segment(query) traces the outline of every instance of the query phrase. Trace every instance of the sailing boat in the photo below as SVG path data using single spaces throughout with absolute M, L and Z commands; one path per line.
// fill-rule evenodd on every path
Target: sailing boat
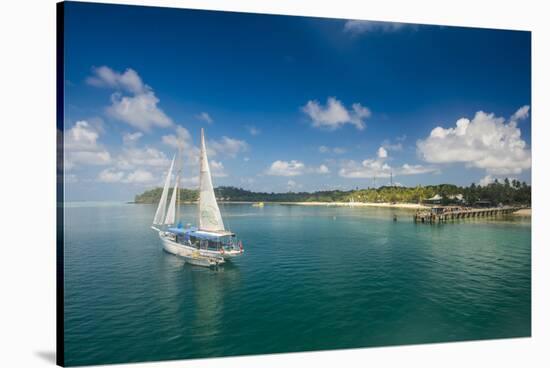
M 181 222 L 177 222 L 180 199 L 178 193 L 178 189 L 181 176 L 181 147 L 180 151 L 180 168 L 176 175 L 176 179 L 168 207 L 166 211 L 170 184 L 176 156 L 173 158 L 165 180 L 164 186 L 151 228 L 157 231 L 162 242 L 164 250 L 170 253 L 181 256 L 190 264 L 205 266 L 217 266 L 234 257 L 243 255 L 244 251 L 241 241 L 236 241 L 235 234 L 225 229 L 222 217 L 215 197 L 208 160 L 203 129 L 201 130 L 200 169 L 198 211 L 197 215 L 198 221 L 198 227 L 187 226 L 183 227 Z

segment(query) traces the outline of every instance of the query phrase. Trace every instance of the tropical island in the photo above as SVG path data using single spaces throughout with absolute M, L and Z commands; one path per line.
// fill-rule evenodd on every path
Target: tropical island
M 327 203 L 351 203 L 375 205 L 407 205 L 418 208 L 420 206 L 434 204 L 446 205 L 458 203 L 471 206 L 480 205 L 496 206 L 503 205 L 512 205 L 526 207 L 531 207 L 531 186 L 526 183 L 506 178 L 502 181 L 497 181 L 485 186 L 473 184 L 463 187 L 451 184 L 446 184 L 410 187 L 398 186 L 384 186 L 376 188 L 357 189 L 348 191 L 336 190 L 309 192 L 289 192 L 281 193 L 255 192 L 231 186 L 221 186 L 214 189 L 219 202 L 268 202 L 306 204 Z M 134 203 L 147 204 L 158 203 L 163 189 L 159 187 L 144 192 L 135 196 Z M 178 190 L 182 202 L 195 202 L 198 198 L 198 190 L 184 189 Z

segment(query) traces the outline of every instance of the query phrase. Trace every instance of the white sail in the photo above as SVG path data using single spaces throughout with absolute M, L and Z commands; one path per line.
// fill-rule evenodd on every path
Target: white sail
M 166 205 L 168 194 L 172 172 L 175 160 L 175 154 L 174 156 L 171 165 L 167 174 L 163 190 L 155 216 L 152 224 L 162 225 L 165 214 L 166 209 Z
M 200 182 L 199 187 L 200 191 L 199 198 L 199 228 L 203 230 L 217 231 L 221 231 L 225 230 L 220 211 L 215 197 L 208 160 L 207 156 L 203 129 L 201 129 L 201 142 L 200 165 Z
M 170 202 L 166 216 L 164 222 L 165 225 L 170 225 L 175 223 L 176 215 L 176 201 L 178 189 L 179 175 L 176 179 L 175 185 L 172 194 Z

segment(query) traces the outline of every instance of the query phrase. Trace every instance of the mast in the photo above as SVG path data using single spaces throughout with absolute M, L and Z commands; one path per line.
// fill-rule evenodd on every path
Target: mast
M 202 171 L 203 165 L 203 151 L 202 153 L 204 138 L 204 130 L 205 129 L 201 128 L 200 147 L 200 151 L 199 155 L 200 159 L 199 164 L 199 184 L 198 188 L 197 207 L 197 227 L 201 228 L 200 227 L 200 214 L 201 210 L 200 206 L 201 200 L 201 191 L 203 179 Z
M 162 224 L 165 217 L 166 205 L 168 194 L 171 177 L 175 159 L 175 154 L 174 156 L 169 169 L 165 181 L 164 186 L 159 203 L 155 216 L 153 220 L 153 224 L 160 225 Z
M 176 202 L 178 187 L 179 177 L 179 173 L 176 179 L 175 184 L 172 193 L 168 210 L 165 217 L 164 222 L 165 225 L 172 225 L 175 223 L 176 219 Z
M 176 210 L 175 223 L 177 227 L 181 218 L 180 220 L 181 214 L 181 209 L 180 211 L 181 201 L 181 179 L 183 168 L 183 144 L 180 140 L 178 143 L 179 165 L 178 175 L 176 184 L 178 189 L 176 193 L 177 197 L 176 198 Z

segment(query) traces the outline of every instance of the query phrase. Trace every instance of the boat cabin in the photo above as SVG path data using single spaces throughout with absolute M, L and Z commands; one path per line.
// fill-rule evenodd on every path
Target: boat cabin
M 181 244 L 190 245 L 198 249 L 217 251 L 227 248 L 234 248 L 235 240 L 235 234 L 228 231 L 212 231 L 200 230 L 194 227 L 188 228 L 169 228 L 167 231 L 175 236 L 174 241 Z

